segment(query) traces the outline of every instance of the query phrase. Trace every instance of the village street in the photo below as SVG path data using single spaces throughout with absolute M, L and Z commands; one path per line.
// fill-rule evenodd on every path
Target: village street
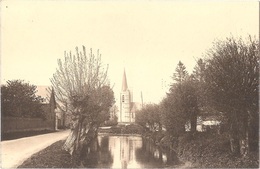
M 53 133 L 46 134 L 35 136 L 18 139 L 14 140 L 4 141 L 1 142 L 1 168 L 16 168 L 25 160 L 37 152 L 47 147 L 53 143 L 60 140 L 64 139 L 68 136 L 69 132 L 69 130 L 65 130 L 67 131 L 60 131 Z

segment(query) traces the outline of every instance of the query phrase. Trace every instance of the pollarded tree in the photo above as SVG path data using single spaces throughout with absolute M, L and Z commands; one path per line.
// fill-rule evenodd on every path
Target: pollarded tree
M 2 104 L 1 110 L 3 117 L 11 116 L 16 117 L 36 117 L 45 118 L 44 113 L 41 107 L 41 103 L 44 99 L 36 95 L 37 90 L 36 89 L 37 87 L 21 80 L 13 80 L 11 81 L 7 81 L 7 84 L 1 86 L 1 106 Z
M 97 50 L 97 55 L 94 55 L 91 49 L 88 55 L 84 46 L 83 47 L 83 51 L 79 51 L 77 47 L 75 55 L 65 52 L 64 56 L 64 60 L 58 59 L 58 67 L 51 80 L 52 85 L 55 91 L 58 107 L 66 113 L 72 116 L 74 129 L 72 133 L 65 143 L 64 148 L 73 154 L 74 150 L 79 150 L 75 152 L 80 152 L 81 148 L 88 143 L 95 136 L 91 136 L 87 133 L 93 133 L 96 135 L 98 126 L 103 122 L 109 118 L 109 109 L 114 103 L 114 94 L 112 90 L 109 86 L 107 75 L 108 66 L 104 66 L 101 61 L 101 56 Z
M 209 58 L 207 62 L 205 78 L 209 98 L 211 105 L 217 110 L 224 113 L 230 125 L 229 125 L 231 148 L 232 152 L 238 152 L 240 146 L 240 153 L 244 155 L 248 154 L 249 146 L 248 140 L 254 139 L 258 140 L 258 123 L 259 113 L 258 107 L 259 105 L 258 101 L 259 71 L 259 41 L 251 38 L 250 36 L 246 42 L 241 39 L 235 39 L 232 37 L 227 39 L 224 41 L 217 41 L 214 45 L 208 52 L 208 56 Z M 257 138 L 254 138 L 255 135 Z

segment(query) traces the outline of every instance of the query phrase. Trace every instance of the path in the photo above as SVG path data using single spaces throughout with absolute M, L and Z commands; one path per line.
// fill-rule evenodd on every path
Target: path
M 64 139 L 68 136 L 69 132 L 69 130 L 65 130 L 67 131 L 61 131 L 53 133 L 46 134 L 35 136 L 18 139 L 14 140 L 4 141 L 1 142 L 1 168 L 17 168 L 24 161 L 32 155 L 41 150 L 47 147 L 53 143 L 60 140 Z

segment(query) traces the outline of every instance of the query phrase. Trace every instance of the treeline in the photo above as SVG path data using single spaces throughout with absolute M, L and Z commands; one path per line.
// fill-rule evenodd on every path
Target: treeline
M 37 87 L 34 85 L 27 83 L 22 80 L 8 80 L 6 85 L 1 85 L 1 113 L 2 117 L 26 117 L 41 118 L 46 119 L 45 114 L 43 109 L 42 108 L 42 104 L 44 100 L 41 96 L 36 95 L 37 91 Z
M 212 47 L 207 51 L 203 58 L 198 59 L 193 71 L 191 74 L 188 73 L 184 64 L 180 60 L 173 74 L 170 88 L 164 99 L 158 105 L 154 104 L 147 105 L 136 114 L 136 121 L 141 125 L 153 131 L 162 129 L 163 125 L 169 134 L 177 138 L 185 134 L 187 126 L 189 126 L 191 134 L 196 135 L 197 117 L 212 117 L 216 120 L 220 121 L 222 131 L 228 133 L 230 142 L 230 149 L 232 153 L 237 154 L 246 155 L 251 151 L 258 149 L 259 113 L 258 90 L 259 82 L 259 41 L 250 36 L 245 40 L 232 38 L 226 38 L 226 40 L 214 42 Z

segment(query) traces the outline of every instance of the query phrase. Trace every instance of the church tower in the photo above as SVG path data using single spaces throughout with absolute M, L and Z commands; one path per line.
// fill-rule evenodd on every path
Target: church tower
M 120 95 L 120 114 L 119 119 L 118 121 L 122 123 L 127 123 L 132 122 L 131 117 L 130 108 L 131 98 L 129 89 L 128 89 L 126 76 L 125 69 L 124 71 L 122 85 L 122 87 Z

